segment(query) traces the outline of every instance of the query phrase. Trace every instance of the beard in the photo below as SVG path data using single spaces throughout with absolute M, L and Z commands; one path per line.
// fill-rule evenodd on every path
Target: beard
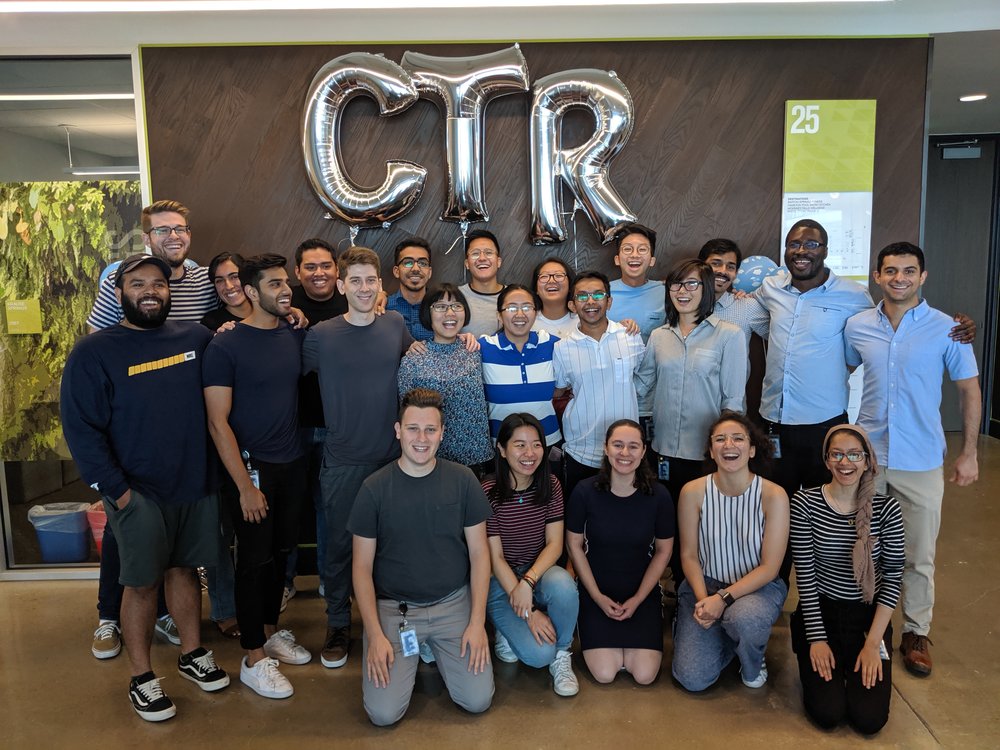
M 132 301 L 126 295 L 122 295 L 121 302 L 124 315 L 126 320 L 133 325 L 145 329 L 152 329 L 162 326 L 169 314 L 171 305 L 169 298 L 163 302 L 157 310 L 151 311 L 145 311 Z

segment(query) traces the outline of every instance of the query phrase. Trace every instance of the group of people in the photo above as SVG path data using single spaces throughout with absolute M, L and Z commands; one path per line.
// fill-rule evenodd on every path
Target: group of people
M 421 238 L 404 239 L 393 252 L 394 295 L 383 294 L 379 255 L 354 246 L 339 255 L 322 239 L 305 240 L 295 251 L 293 288 L 283 256 L 220 254 L 205 268 L 188 268 L 191 233 L 186 206 L 163 200 L 143 209 L 143 235 L 151 253 L 129 257 L 102 285 L 88 324 L 95 332 L 76 344 L 61 383 L 64 432 L 82 477 L 101 493 L 108 516 L 93 650 L 98 659 L 117 655 L 123 638 L 133 667 L 129 695 L 138 715 L 156 722 L 176 713 L 149 664 L 153 630 L 180 642 L 179 673 L 209 692 L 227 687 L 229 678 L 199 641 L 200 601 L 194 567 L 207 568 L 213 621 L 244 648 L 239 679 L 262 697 L 285 698 L 294 690 L 278 664 L 307 664 L 313 655 L 280 623 L 304 510 L 315 515 L 318 565 L 328 621 L 320 662 L 337 669 L 350 658 L 352 599 L 363 621 L 363 699 L 373 724 L 395 724 L 407 710 L 419 659 L 435 662 L 454 702 L 474 714 L 490 707 L 494 688 L 486 621 L 493 626 L 495 658 L 549 670 L 558 696 L 578 693 L 571 646 L 577 634 L 584 664 L 597 683 L 612 682 L 622 670 L 648 685 L 661 670 L 663 639 L 661 580 L 669 565 L 677 595 L 672 674 L 686 690 L 705 691 L 733 662 L 750 689 L 767 684 L 766 645 L 787 594 L 792 560 L 800 595 L 791 630 L 807 713 L 824 728 L 846 720 L 868 734 L 887 721 L 891 689 L 892 611 L 903 600 L 903 664 L 914 674 L 929 675 L 935 543 L 944 488 L 945 443 L 939 412 L 944 372 L 958 385 L 965 429 L 951 480 L 967 485 L 978 477 L 976 445 L 981 407 L 971 321 L 954 322 L 919 298 L 927 273 L 921 248 L 898 242 L 880 251 L 874 278 L 884 297 L 875 307 L 866 289 L 826 268 L 828 234 L 815 220 L 799 220 L 785 236 L 785 269 L 748 296 L 731 290 L 742 256 L 735 242 L 717 238 L 671 268 L 662 282 L 648 278 L 655 261 L 655 231 L 630 224 L 615 239 L 616 281 L 597 271 L 576 272 L 555 256 L 537 264 L 529 285 L 498 282 L 502 259 L 498 238 L 486 230 L 470 231 L 464 244 L 469 283 L 432 285 L 432 248 Z M 759 424 L 745 416 L 749 341 L 755 332 L 768 341 Z M 865 386 L 857 425 L 847 424 L 848 371 L 863 363 Z

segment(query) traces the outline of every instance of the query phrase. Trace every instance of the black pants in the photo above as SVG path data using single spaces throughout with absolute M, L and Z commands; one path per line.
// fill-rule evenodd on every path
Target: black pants
M 585 479 L 596 476 L 599 472 L 599 468 L 590 467 L 577 461 L 564 451 L 563 456 L 563 490 L 565 502 L 568 503 L 574 489 L 579 482 Z
M 822 456 L 823 441 L 830 427 L 849 422 L 846 413 L 817 424 L 792 425 L 764 422 L 770 435 L 779 435 L 781 458 L 775 460 L 773 469 L 765 476 L 782 487 L 790 500 L 799 489 L 816 487 L 831 481 L 832 477 Z M 787 586 L 789 581 L 792 564 L 791 548 L 787 546 L 779 574 Z
M 805 710 L 808 716 L 821 727 L 830 730 L 846 720 L 858 731 L 864 734 L 876 734 L 888 720 L 891 693 L 892 649 L 892 627 L 888 625 L 883 640 L 890 658 L 882 660 L 883 678 L 870 689 L 863 686 L 860 670 L 855 672 L 854 667 L 875 613 L 876 605 L 820 597 L 819 601 L 828 644 L 833 653 L 835 664 L 832 681 L 826 682 L 812 667 L 810 659 L 810 645 L 807 641 L 801 606 L 791 616 L 791 633 L 793 649 L 797 656 Z
M 660 461 L 666 462 L 668 469 L 668 479 L 660 481 L 668 488 L 674 504 L 675 526 L 675 533 L 671 558 L 669 563 L 675 587 L 675 592 L 684 578 L 681 562 L 680 533 L 678 514 L 679 500 L 681 490 L 685 484 L 706 474 L 704 460 L 692 460 L 662 456 L 656 456 L 656 470 L 659 477 Z
M 267 516 L 257 524 L 244 519 L 235 485 L 228 481 L 223 490 L 224 501 L 231 515 L 236 539 L 236 584 L 235 588 L 237 619 L 241 633 L 241 646 L 247 650 L 259 648 L 265 644 L 264 625 L 277 625 L 284 584 L 284 574 L 288 554 L 297 544 L 299 524 L 299 509 L 308 487 L 306 458 L 302 457 L 289 463 L 277 464 L 251 459 L 251 465 L 259 471 L 260 489 L 267 501 Z

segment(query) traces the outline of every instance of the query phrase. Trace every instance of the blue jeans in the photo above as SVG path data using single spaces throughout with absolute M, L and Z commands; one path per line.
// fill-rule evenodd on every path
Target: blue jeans
M 532 634 L 525 619 L 517 616 L 510 604 L 508 595 L 495 577 L 491 577 L 486 613 L 498 632 L 504 636 L 519 660 L 530 666 L 538 668 L 550 665 L 559 651 L 570 651 L 579 609 L 579 599 L 576 583 L 566 570 L 554 565 L 546 571 L 538 582 L 534 594 L 534 605 L 548 614 L 556 631 L 556 644 L 539 644 Z M 527 565 L 513 570 L 519 575 L 531 567 Z
M 216 565 L 206 568 L 208 591 L 211 609 L 210 618 L 217 623 L 236 617 L 235 586 L 235 573 L 231 548 L 234 535 L 231 519 L 225 509 L 220 509 L 220 526 L 219 557 Z
M 736 656 L 739 660 L 743 678 L 749 682 L 759 675 L 772 626 L 778 617 L 787 594 L 787 587 L 779 577 L 756 591 L 741 597 L 725 610 L 721 619 L 705 629 L 694 618 L 695 596 L 688 582 L 684 581 L 678 589 L 677 616 L 674 629 L 673 675 L 684 688 L 693 692 L 705 690 L 716 682 L 722 671 Z M 710 595 L 727 585 L 705 576 L 705 584 Z

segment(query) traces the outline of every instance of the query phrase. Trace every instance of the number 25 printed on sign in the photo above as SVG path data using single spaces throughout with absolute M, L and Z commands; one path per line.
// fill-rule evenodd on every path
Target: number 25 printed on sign
M 819 115 L 820 105 L 805 105 L 797 104 L 792 107 L 791 114 L 793 119 L 790 129 L 790 134 L 815 134 L 819 132 L 820 126 L 820 120 Z

